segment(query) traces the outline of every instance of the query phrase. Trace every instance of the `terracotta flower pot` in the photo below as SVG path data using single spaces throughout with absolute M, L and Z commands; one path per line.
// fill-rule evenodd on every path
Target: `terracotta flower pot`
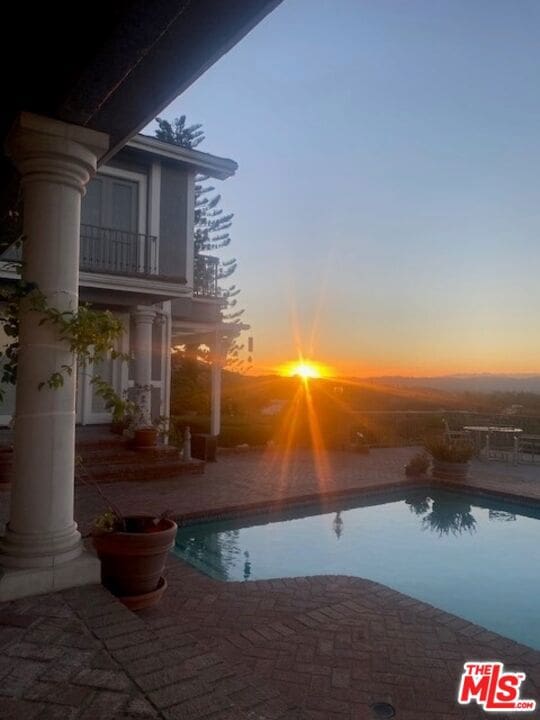
M 102 584 L 121 599 L 135 597 L 152 593 L 161 585 L 167 554 L 174 544 L 177 526 L 173 520 L 167 519 L 156 520 L 155 516 L 145 515 L 134 515 L 126 518 L 126 532 L 115 531 L 93 534 L 93 543 L 101 563 Z
M 137 428 L 134 433 L 134 443 L 135 447 L 143 448 L 152 447 L 156 446 L 157 440 L 157 429 L 153 427 Z

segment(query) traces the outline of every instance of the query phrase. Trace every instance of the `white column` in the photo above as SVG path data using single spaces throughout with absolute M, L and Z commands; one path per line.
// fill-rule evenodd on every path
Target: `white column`
M 149 306 L 136 306 L 132 312 L 134 324 L 134 337 L 133 341 L 134 359 L 134 381 L 139 390 L 137 400 L 141 406 L 142 416 L 142 425 L 151 425 L 151 392 L 150 388 L 152 376 L 152 342 L 153 338 L 152 331 L 153 325 L 156 315 L 156 310 Z
M 39 389 L 39 384 L 66 365 L 73 365 L 73 359 L 65 342 L 59 339 L 57 330 L 49 322 L 39 326 L 39 313 L 22 311 L 20 319 L 18 378 L 16 394 L 15 447 L 15 478 L 13 484 L 9 519 L 5 536 L 0 543 L 0 566 L 17 570 L 4 572 L 0 580 L 0 600 L 96 581 L 100 578 L 96 559 L 82 556 L 83 547 L 73 515 L 76 368 L 59 389 Z M 22 112 L 8 139 L 7 150 L 21 175 L 24 205 L 23 279 L 37 284 L 50 306 L 62 310 L 75 310 L 78 304 L 80 206 L 87 183 L 96 170 L 97 160 L 108 148 L 108 136 L 84 128 Z
M 162 304 L 164 321 L 164 328 L 162 350 L 162 371 L 161 380 L 162 406 L 161 413 L 164 417 L 169 418 L 170 414 L 171 384 L 171 358 L 172 336 L 172 314 L 171 301 L 167 301 Z
M 223 362 L 220 332 L 216 332 L 214 336 L 211 348 L 211 404 L 210 431 L 211 435 L 219 436 L 221 429 L 221 374 Z

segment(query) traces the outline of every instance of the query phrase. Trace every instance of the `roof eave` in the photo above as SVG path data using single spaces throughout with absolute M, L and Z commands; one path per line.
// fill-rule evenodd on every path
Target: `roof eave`
M 235 174 L 239 165 L 231 159 L 221 157 L 171 144 L 155 138 L 139 134 L 134 137 L 127 143 L 127 147 L 146 152 L 158 157 L 173 160 L 191 168 L 197 172 L 218 179 L 225 179 Z

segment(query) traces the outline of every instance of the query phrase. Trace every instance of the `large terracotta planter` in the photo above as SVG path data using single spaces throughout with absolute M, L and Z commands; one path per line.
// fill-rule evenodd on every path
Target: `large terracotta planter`
M 163 575 L 167 554 L 174 544 L 177 526 L 173 520 L 161 519 L 155 524 L 156 519 L 149 515 L 134 515 L 126 518 L 127 532 L 106 532 L 93 535 L 93 543 L 101 563 L 102 584 L 123 601 L 135 600 L 143 595 L 148 595 L 154 603 L 160 596 L 159 592 L 156 597 L 155 591 L 164 586 Z
M 450 462 L 433 459 L 433 463 L 432 474 L 433 478 L 443 480 L 464 480 L 467 479 L 470 462 Z
M 157 429 L 153 427 L 137 428 L 134 433 L 134 444 L 136 448 L 145 448 L 154 447 L 157 443 Z

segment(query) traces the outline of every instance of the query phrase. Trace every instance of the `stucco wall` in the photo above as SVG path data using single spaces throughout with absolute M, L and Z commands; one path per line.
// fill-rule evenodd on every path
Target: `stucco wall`
M 160 273 L 172 277 L 176 277 L 191 285 L 193 274 L 193 232 L 194 200 L 194 174 L 163 162 L 161 174 L 160 242 L 159 247 L 159 265 Z

